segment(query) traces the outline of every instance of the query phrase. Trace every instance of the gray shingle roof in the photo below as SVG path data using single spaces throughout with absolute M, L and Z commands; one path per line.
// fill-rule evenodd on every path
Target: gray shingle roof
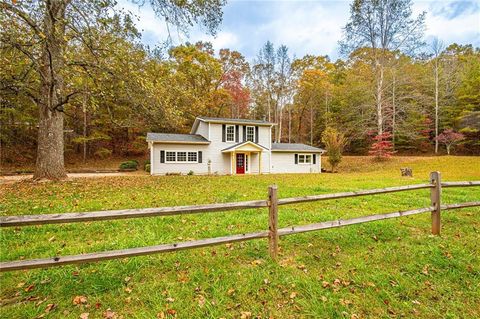
M 324 150 L 323 149 L 307 145 L 298 143 L 272 143 L 272 150 L 273 152 L 277 151 L 292 152 L 296 151 L 303 152 L 324 152 Z
M 274 123 L 262 120 L 245 119 L 231 118 L 223 118 L 205 117 L 202 116 L 197 118 L 206 122 L 215 122 L 234 123 L 247 124 L 266 125 L 274 125 Z
M 206 144 L 211 143 L 201 135 L 187 134 L 182 134 L 160 133 L 147 133 L 147 137 L 146 139 L 147 141 L 158 142 L 165 142 L 188 143 L 202 143 Z

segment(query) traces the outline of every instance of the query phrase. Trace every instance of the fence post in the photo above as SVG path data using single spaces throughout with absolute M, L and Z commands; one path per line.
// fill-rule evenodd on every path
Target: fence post
M 269 249 L 270 255 L 273 260 L 276 260 L 278 255 L 278 244 L 279 240 L 278 229 L 278 205 L 277 186 L 273 185 L 268 187 L 268 196 L 269 218 Z
M 441 176 L 440 172 L 436 171 L 430 173 L 430 181 L 434 186 L 431 190 L 431 205 L 434 209 L 431 214 L 432 222 L 432 235 L 439 235 L 441 228 L 441 207 L 440 209 L 441 203 Z

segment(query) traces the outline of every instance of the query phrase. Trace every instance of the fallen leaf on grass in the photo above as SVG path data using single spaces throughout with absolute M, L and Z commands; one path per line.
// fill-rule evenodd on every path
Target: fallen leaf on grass
M 345 306 L 351 305 L 353 302 L 351 300 L 345 299 L 340 299 L 340 303 Z
M 244 319 L 250 319 L 252 317 L 252 313 L 247 311 L 243 312 L 241 312 L 241 317 L 239 318 Z
M 263 263 L 263 261 L 259 259 L 255 260 L 250 263 L 253 265 L 259 265 Z
M 35 285 L 31 284 L 33 285 L 29 285 L 27 288 L 23 289 L 26 291 L 24 292 L 29 292 L 33 290 L 35 287 Z
M 47 304 L 46 309 L 45 307 L 45 312 L 48 313 L 53 310 L 56 306 L 55 304 L 51 303 L 52 304 Z
M 168 297 L 167 299 L 166 297 L 166 301 L 171 303 L 175 301 L 175 299 L 171 297 Z
M 113 319 L 117 318 L 117 316 L 115 312 L 111 311 L 110 307 L 109 309 L 106 310 L 103 314 L 103 318 L 108 319 Z
M 198 298 L 198 303 L 201 308 L 204 306 L 206 301 L 204 296 L 203 295 L 199 295 Z
M 233 293 L 234 295 L 235 289 L 231 288 L 227 291 L 227 295 L 231 296 Z
M 172 309 L 167 309 L 167 314 L 172 315 L 170 316 L 175 316 L 176 318 L 176 312 L 177 314 L 176 310 Z
M 296 298 L 297 294 L 297 292 L 292 292 L 290 295 L 290 299 L 292 299 Z
M 89 313 L 83 313 L 80 315 L 80 319 L 88 319 L 89 317 Z
M 326 281 L 323 281 L 322 283 L 322 287 L 325 288 L 329 287 L 330 285 L 330 283 Z
M 87 303 L 87 298 L 84 296 L 75 296 L 73 299 L 73 303 L 74 305 L 85 304 Z
M 429 266 L 428 264 L 424 266 L 422 270 L 422 273 L 425 275 L 429 275 Z

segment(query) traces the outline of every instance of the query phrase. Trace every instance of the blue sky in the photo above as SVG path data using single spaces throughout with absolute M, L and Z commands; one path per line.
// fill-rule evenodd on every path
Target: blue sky
M 185 42 L 208 41 L 213 43 L 215 49 L 228 48 L 239 51 L 246 56 L 248 60 L 252 60 L 266 41 L 270 40 L 277 46 L 284 43 L 292 56 L 301 57 L 306 54 L 323 55 L 327 54 L 334 59 L 339 57 L 337 41 L 342 37 L 342 28 L 347 22 L 349 15 L 349 8 L 351 1 L 337 0 L 279 0 L 252 1 L 248 0 L 230 0 L 224 8 L 223 22 L 216 36 L 210 36 L 197 27 L 191 28 L 188 36 L 175 32 L 171 32 L 175 45 Z M 437 35 L 446 45 L 454 42 L 465 44 L 469 43 L 480 48 L 480 2 L 476 0 L 464 1 L 453 1 L 449 0 L 439 1 L 427 0 L 419 1 L 413 0 L 413 9 L 415 16 L 423 11 L 427 12 L 426 22 L 427 28 L 425 35 L 427 42 Z M 168 33 L 164 21 L 156 17 L 148 5 L 140 8 L 127 0 L 119 0 L 118 6 L 126 9 L 138 16 L 137 26 L 142 33 L 142 42 L 151 46 L 158 44 L 166 39 Z

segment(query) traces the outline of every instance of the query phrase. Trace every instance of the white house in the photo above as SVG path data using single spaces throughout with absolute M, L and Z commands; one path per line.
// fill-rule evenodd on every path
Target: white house
M 191 171 L 195 174 L 243 174 L 276 173 L 321 173 L 321 155 L 325 150 L 303 144 L 277 143 L 272 143 L 272 129 L 273 123 L 258 120 L 197 117 L 189 134 L 147 133 L 147 140 L 150 151 L 151 175 L 161 175 L 169 173 L 187 174 Z

